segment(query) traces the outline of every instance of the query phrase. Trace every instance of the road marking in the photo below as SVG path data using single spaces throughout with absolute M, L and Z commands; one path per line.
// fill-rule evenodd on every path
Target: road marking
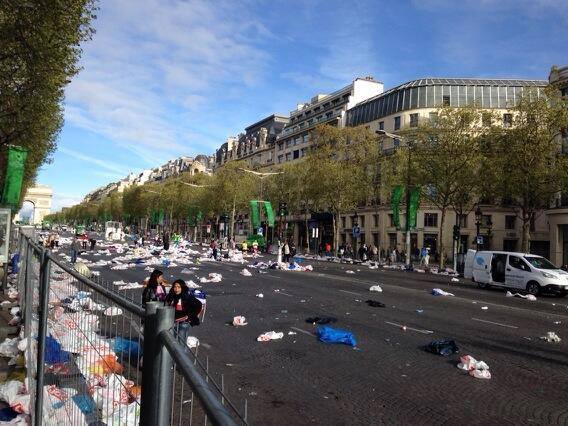
M 207 349 L 211 349 L 211 345 L 210 345 L 206 343 L 200 342 L 201 343 L 199 344 Z
M 289 327 L 292 329 L 307 335 L 311 336 L 315 336 L 315 333 L 309 332 L 305 330 L 295 327 Z
M 294 297 L 293 295 L 280 291 L 274 293 L 279 294 L 285 295 L 290 297 Z
M 340 289 L 339 291 L 342 292 L 355 295 L 360 296 L 363 294 L 359 293 L 343 290 Z
M 490 321 L 476 318 L 470 318 L 474 321 L 475 321 L 492 324 L 500 326 L 514 329 L 518 329 L 518 327 L 516 326 L 508 325 Z
M 405 327 L 406 330 L 410 330 L 418 332 L 424 334 L 433 334 L 434 332 L 430 330 L 423 330 L 417 329 L 399 324 L 387 321 L 385 321 L 385 323 L 402 328 Z

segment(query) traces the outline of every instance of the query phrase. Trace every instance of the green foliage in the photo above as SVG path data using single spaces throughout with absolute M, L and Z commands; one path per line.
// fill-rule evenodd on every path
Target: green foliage
M 91 38 L 93 31 L 91 24 L 96 9 L 95 0 L 1 0 L 0 5 L 0 147 L 0 188 L 3 187 L 5 164 L 5 146 L 10 145 L 22 146 L 28 150 L 22 192 L 22 196 L 35 177 L 37 170 L 48 158 L 55 148 L 56 140 L 63 123 L 62 101 L 65 87 L 79 70 L 78 62 L 81 54 L 80 44 Z

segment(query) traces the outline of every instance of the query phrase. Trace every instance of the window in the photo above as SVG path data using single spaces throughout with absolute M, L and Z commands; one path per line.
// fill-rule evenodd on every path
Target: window
M 333 111 L 328 112 L 326 114 L 326 118 L 331 118 L 333 114 Z
M 525 271 L 530 272 L 530 267 L 520 258 L 516 256 L 509 255 L 509 265 L 514 268 Z
M 373 242 L 374 246 L 379 247 L 379 233 L 372 233 Z
M 442 98 L 442 105 L 445 106 L 450 106 L 450 95 L 443 95 Z
M 430 124 L 435 124 L 437 121 L 438 117 L 438 113 L 436 112 L 430 112 L 429 114 L 429 118 Z
M 399 130 L 401 126 L 401 118 L 400 116 L 396 116 L 395 118 L 394 116 L 394 130 Z
M 506 114 L 503 114 L 503 125 L 506 127 L 510 127 L 512 124 L 513 119 L 512 118 L 512 114 L 508 113 L 504 113 Z
M 491 113 L 487 112 L 483 112 L 482 115 L 482 125 L 486 127 L 490 127 L 492 123 L 491 117 Z
M 267 161 L 270 162 L 272 161 L 273 157 L 273 153 L 272 151 L 268 151 L 267 157 Z
M 437 227 L 438 218 L 438 214 L 436 213 L 424 213 L 424 227 Z
M 342 228 L 346 228 L 346 217 L 342 216 L 344 217 L 341 217 L 341 224 Z
M 358 216 L 356 215 L 352 216 L 351 217 L 351 223 L 352 227 L 358 226 Z
M 395 227 L 394 218 L 393 219 L 393 214 L 390 214 L 388 215 L 389 219 L 389 226 L 391 227 Z
M 284 160 L 284 155 L 279 155 L 278 158 L 278 163 L 282 163 Z
M 286 146 L 287 148 L 291 146 L 293 141 L 292 139 L 288 139 L 286 142 Z
M 467 228 L 467 223 L 468 215 L 462 214 L 460 214 L 458 219 L 459 227 L 462 228 Z
M 303 142 L 305 143 L 309 142 L 310 136 L 309 134 L 305 134 L 304 136 L 303 134 Z
M 395 233 L 389 233 L 389 248 L 393 249 L 396 248 L 397 244 L 397 234 Z
M 564 87 L 566 88 L 562 88 L 561 91 L 562 96 L 568 96 L 568 87 Z
M 292 158 L 292 153 L 287 153 L 285 159 L 286 157 L 286 161 L 290 161 Z
M 384 121 L 380 121 L 382 122 L 379 122 L 379 130 L 384 130 Z
M 293 153 L 293 159 L 298 159 L 300 156 L 300 151 L 298 150 L 294 150 Z
M 514 230 L 515 229 L 516 217 L 517 216 L 511 215 L 506 215 L 505 218 L 505 229 L 512 230 Z
M 379 215 L 377 214 L 373 214 L 373 221 L 374 227 L 379 227 Z
M 365 216 L 360 216 L 360 227 L 363 228 L 365 227 Z
M 481 221 L 481 225 L 487 227 L 491 227 L 492 225 L 492 216 L 490 215 L 482 215 Z
M 417 127 L 418 125 L 418 120 L 419 114 L 417 113 L 414 113 L 410 114 L 410 127 Z

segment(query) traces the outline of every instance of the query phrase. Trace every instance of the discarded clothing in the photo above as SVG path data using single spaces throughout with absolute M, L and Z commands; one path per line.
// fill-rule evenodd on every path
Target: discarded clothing
M 113 316 L 122 315 L 123 312 L 122 309 L 121 309 L 117 307 L 110 307 L 106 309 L 105 308 L 104 315 L 109 316 Z
M 243 316 L 235 316 L 233 319 L 232 325 L 235 326 L 244 326 L 248 324 L 246 321 L 246 318 Z
M 386 305 L 381 302 L 374 300 L 367 300 L 365 303 L 372 307 L 386 307 Z
M 266 332 L 260 335 L 257 339 L 257 341 L 262 342 L 279 339 L 283 339 L 283 333 L 281 332 L 269 331 L 271 332 Z
M 489 370 L 489 366 L 483 361 L 478 361 L 470 355 L 460 357 L 460 362 L 457 367 L 469 373 L 470 376 L 481 379 L 490 379 L 491 375 Z
M 380 292 L 382 292 L 382 288 L 378 285 L 374 285 L 369 288 L 369 291 Z
M 438 288 L 434 288 L 433 290 L 432 288 L 431 294 L 435 296 L 455 296 L 454 294 L 447 292 Z
M 548 332 L 546 336 L 544 336 L 540 337 L 541 340 L 545 340 L 550 343 L 558 343 L 562 340 L 561 339 L 555 332 Z
M 531 301 L 535 301 L 537 300 L 536 296 L 530 294 L 526 295 L 523 295 L 519 293 L 516 293 L 514 294 L 509 291 L 506 292 L 506 297 L 517 297 L 525 299 Z
M 240 272 L 241 275 L 246 276 L 252 276 L 251 272 L 249 271 L 245 268 Z
M 432 353 L 444 356 L 448 356 L 454 353 L 458 353 L 459 350 L 454 340 L 445 339 L 447 340 L 441 340 L 433 341 L 426 346 L 425 350 Z
M 331 327 L 327 326 L 323 326 L 318 328 L 316 332 L 319 341 L 326 343 L 332 343 L 345 344 L 352 347 L 356 346 L 356 340 L 351 332 L 339 329 L 335 329 Z
M 316 324 L 323 325 L 332 323 L 336 323 L 338 321 L 337 318 L 331 317 L 310 317 L 305 319 L 306 323 Z

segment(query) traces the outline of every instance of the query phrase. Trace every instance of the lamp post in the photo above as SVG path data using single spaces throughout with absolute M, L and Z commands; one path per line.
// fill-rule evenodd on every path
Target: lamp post
M 406 239 L 405 243 L 406 251 L 406 257 L 405 262 L 407 267 L 410 267 L 411 263 L 411 241 L 410 218 L 410 185 L 411 183 L 410 178 L 411 156 L 411 151 L 408 139 L 382 130 L 377 130 L 375 133 L 378 135 L 389 137 L 395 139 L 402 140 L 406 141 L 407 155 L 406 191 L 406 225 L 405 229 Z
M 483 215 L 483 214 L 479 206 L 480 205 L 478 205 L 475 211 L 476 225 L 476 251 L 479 251 L 479 244 L 480 230 L 481 222 Z

